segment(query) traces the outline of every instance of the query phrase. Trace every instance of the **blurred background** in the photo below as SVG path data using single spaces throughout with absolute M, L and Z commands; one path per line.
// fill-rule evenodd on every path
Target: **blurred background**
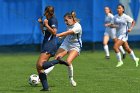
M 46 6 L 50 5 L 54 6 L 55 10 L 55 14 L 59 24 L 58 33 L 65 31 L 66 27 L 63 20 L 63 15 L 67 12 L 75 11 L 77 14 L 77 16 L 80 20 L 81 26 L 82 24 L 83 32 L 82 39 L 84 43 L 83 48 L 83 50 L 89 50 L 102 49 L 102 41 L 105 28 L 104 25 L 104 16 L 105 18 L 104 8 L 105 6 L 109 6 L 112 10 L 114 15 L 115 13 L 116 15 L 116 9 L 118 4 L 121 3 L 125 6 L 125 10 L 126 14 L 127 14 L 134 18 L 136 22 L 136 26 L 135 27 L 131 33 L 129 33 L 129 41 L 130 45 L 133 45 L 133 47 L 138 48 L 140 47 L 140 16 L 140 0 L 0 0 L 0 47 L 0 51 L 20 51 L 21 49 L 30 50 L 37 50 L 37 52 L 40 48 L 40 44 L 42 41 L 43 36 L 40 29 L 38 21 L 36 20 L 43 15 L 44 9 Z

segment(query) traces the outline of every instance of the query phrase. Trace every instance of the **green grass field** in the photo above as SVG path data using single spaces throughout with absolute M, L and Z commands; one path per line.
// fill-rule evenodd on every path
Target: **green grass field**
M 112 50 L 111 53 L 111 59 L 107 60 L 104 57 L 104 51 L 97 51 L 93 52 L 82 52 L 80 56 L 76 59 L 73 61 L 75 79 L 77 82 L 77 87 L 72 87 L 69 82 L 67 73 L 67 69 L 65 66 L 61 65 L 56 65 L 53 71 L 49 74 L 48 79 L 51 91 L 47 93 L 140 93 L 140 66 L 136 69 L 135 64 L 131 59 L 127 53 L 127 57 L 124 61 L 124 65 L 122 67 L 118 68 L 115 67 L 117 63 L 116 57 L 114 52 Z M 30 53 L 1 53 L 0 56 L 0 74 L 1 72 L 0 79 L 0 93 L 41 93 L 40 90 L 42 88 L 40 83 L 37 87 L 33 87 L 28 84 L 28 79 L 30 75 L 34 73 L 37 74 L 36 70 L 35 65 L 38 58 L 39 54 L 38 52 L 34 52 Z M 140 50 L 134 50 L 136 55 L 140 57 Z

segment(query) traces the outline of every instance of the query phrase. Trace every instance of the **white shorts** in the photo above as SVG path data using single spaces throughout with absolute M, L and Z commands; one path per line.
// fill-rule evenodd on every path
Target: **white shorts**
M 65 44 L 62 43 L 60 47 L 58 48 L 61 48 L 67 51 L 68 52 L 72 50 L 75 50 L 80 54 L 81 49 L 80 46 L 73 45 Z
M 110 30 L 106 30 L 104 34 L 104 36 L 108 36 L 112 38 L 110 39 L 115 39 L 116 37 L 116 30 L 114 29 Z
M 118 39 L 124 41 L 125 43 L 128 39 L 128 35 L 126 34 L 122 34 L 124 35 L 118 35 L 117 37 Z

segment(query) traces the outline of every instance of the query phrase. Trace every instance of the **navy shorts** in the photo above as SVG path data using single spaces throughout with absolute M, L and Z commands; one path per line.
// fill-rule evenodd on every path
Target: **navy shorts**
M 44 38 L 41 48 L 41 53 L 48 53 L 52 55 L 50 56 L 54 56 L 58 48 L 57 44 L 58 46 L 58 43 L 57 38 L 56 37 L 52 38 L 52 39 L 48 41 L 49 40 Z

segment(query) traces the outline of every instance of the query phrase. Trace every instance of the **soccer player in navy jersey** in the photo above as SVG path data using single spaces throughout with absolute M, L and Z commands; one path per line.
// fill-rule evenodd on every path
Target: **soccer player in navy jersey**
M 57 40 L 56 36 L 58 25 L 57 19 L 55 18 L 54 11 L 54 7 L 52 6 L 47 6 L 45 9 L 44 17 L 43 18 L 39 18 L 38 20 L 40 24 L 41 29 L 44 35 L 44 37 L 41 48 L 41 52 L 37 62 L 36 65 L 37 70 L 39 75 L 39 77 L 41 81 L 43 88 L 41 91 L 48 91 L 49 89 L 47 81 L 47 77 L 45 73 L 43 72 L 45 72 L 42 67 L 43 63 L 49 60 L 50 57 L 54 56 L 57 50 Z M 53 67 L 52 68 L 53 70 Z M 47 72 L 47 69 L 46 70 Z

